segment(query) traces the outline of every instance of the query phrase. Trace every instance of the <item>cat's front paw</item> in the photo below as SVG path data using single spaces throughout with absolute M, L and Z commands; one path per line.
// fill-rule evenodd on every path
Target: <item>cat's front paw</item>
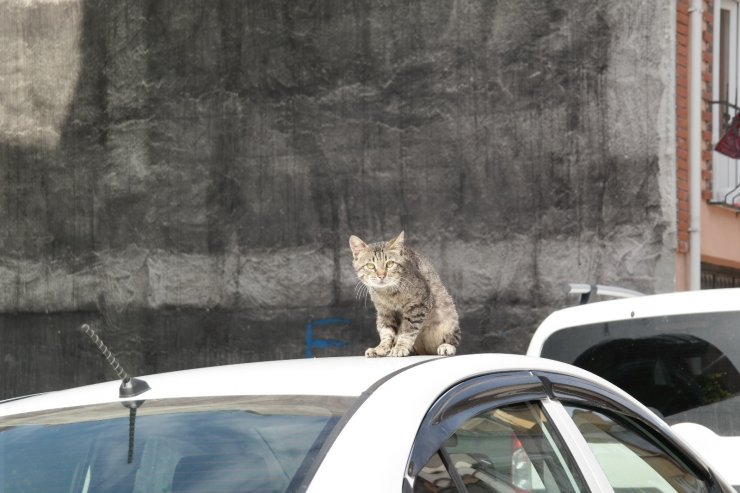
M 386 347 L 381 345 L 373 348 L 368 348 L 365 352 L 365 356 L 369 358 L 383 357 L 389 354 L 389 349 Z
M 456 354 L 456 347 L 450 344 L 444 343 L 437 347 L 437 354 L 443 356 L 452 356 Z
M 389 356 L 394 357 L 403 357 L 408 356 L 411 354 L 411 350 L 409 348 L 397 346 L 390 350 Z
M 367 350 L 366 348 L 365 355 L 366 357 L 371 358 L 379 357 L 379 355 L 377 353 L 376 348 L 368 348 Z

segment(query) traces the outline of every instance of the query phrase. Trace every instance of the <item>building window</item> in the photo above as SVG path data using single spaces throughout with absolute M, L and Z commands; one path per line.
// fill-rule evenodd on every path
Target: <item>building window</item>
M 713 131 L 712 135 L 713 143 L 718 142 L 724 135 L 740 107 L 740 97 L 738 93 L 738 49 L 740 40 L 738 36 L 738 26 L 740 11 L 737 0 L 723 0 L 717 3 L 715 13 L 715 41 L 713 57 L 715 61 L 713 68 L 713 100 L 718 103 L 713 105 Z M 740 160 L 715 151 L 712 162 L 712 193 L 711 202 L 724 204 L 740 208 Z
M 701 289 L 710 289 L 727 288 L 740 287 L 740 270 L 705 263 L 701 263 Z

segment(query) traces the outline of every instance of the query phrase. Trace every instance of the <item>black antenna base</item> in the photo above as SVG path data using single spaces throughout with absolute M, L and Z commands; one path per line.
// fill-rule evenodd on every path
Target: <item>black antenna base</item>
M 119 398 L 129 398 L 137 396 L 151 389 L 150 388 L 146 381 L 132 377 L 127 376 L 122 382 L 119 388 Z

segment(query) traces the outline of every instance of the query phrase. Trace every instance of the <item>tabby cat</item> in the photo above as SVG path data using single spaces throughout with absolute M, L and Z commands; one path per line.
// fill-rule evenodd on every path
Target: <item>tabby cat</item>
M 404 244 L 404 231 L 388 242 L 368 244 L 353 234 L 349 240 L 353 258 L 353 266 L 359 278 L 358 287 L 368 291 L 377 313 L 377 328 L 380 338 L 380 345 L 366 349 L 366 357 L 405 356 L 413 354 L 436 354 L 448 356 L 456 354 L 461 338 L 458 316 L 454 302 L 427 258 L 415 252 Z

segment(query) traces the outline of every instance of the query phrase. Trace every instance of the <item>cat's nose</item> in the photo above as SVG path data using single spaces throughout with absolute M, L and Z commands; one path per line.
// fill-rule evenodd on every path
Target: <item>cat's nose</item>
M 384 271 L 379 271 L 378 270 L 377 275 L 380 279 L 384 279 L 386 276 L 386 272 Z

